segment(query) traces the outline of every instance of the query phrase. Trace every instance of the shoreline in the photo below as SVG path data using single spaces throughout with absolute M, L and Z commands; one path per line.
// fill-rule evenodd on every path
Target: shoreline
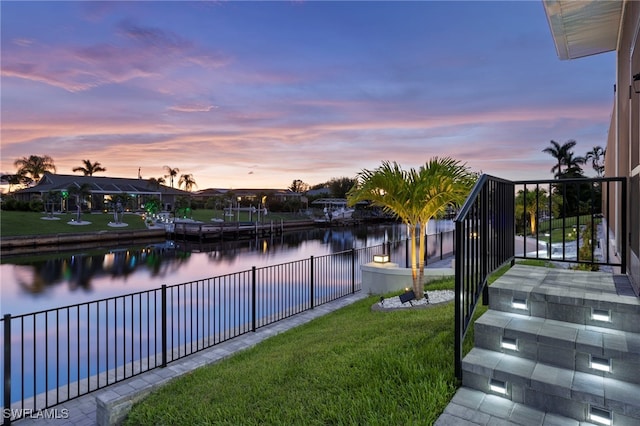
M 5 237 L 0 238 L 0 256 L 18 256 L 31 254 L 52 253 L 70 250 L 97 248 L 102 246 L 106 243 L 121 246 L 139 243 L 151 243 L 175 239 L 179 235 L 169 232 L 163 228 L 152 228 L 148 229 L 128 230 L 123 229 L 115 230 L 106 230 L 86 232 L 26 235 Z M 276 226 L 283 231 L 291 231 L 314 228 L 319 226 L 312 221 L 285 221 Z M 184 241 L 191 241 L 191 239 L 184 239 Z M 336 223 L 334 226 L 339 227 Z
M 50 252 L 64 251 L 66 249 L 89 248 L 98 246 L 102 243 L 106 243 L 119 245 L 128 244 L 136 242 L 155 242 L 161 240 L 166 240 L 167 234 L 164 229 L 143 229 L 141 230 L 132 230 L 104 231 L 77 233 L 67 233 L 40 235 L 32 235 L 5 237 L 0 239 L 0 251 L 2 256 L 8 256 Z

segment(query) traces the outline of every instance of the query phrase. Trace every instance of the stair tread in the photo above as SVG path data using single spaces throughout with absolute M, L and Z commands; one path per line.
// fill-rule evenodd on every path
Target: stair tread
M 567 271 L 560 269 L 543 268 L 516 264 L 501 277 L 489 287 L 489 292 L 510 294 L 511 293 L 520 297 L 527 295 L 536 300 L 545 300 L 563 304 L 595 307 L 605 309 L 614 309 L 625 312 L 640 313 L 640 299 L 632 295 L 620 294 L 616 286 L 613 274 L 603 272 Z
M 532 425 L 551 426 L 590 426 L 594 423 L 583 422 L 553 413 L 550 413 L 518 403 L 513 402 L 504 398 L 466 387 L 460 387 L 443 413 L 435 423 L 436 426 L 504 424 L 510 424 L 528 426 Z
M 640 384 L 625 381 L 561 368 L 504 353 L 478 348 L 473 348 L 463 360 L 463 371 L 472 372 L 486 377 L 514 383 L 527 383 L 532 389 L 543 390 L 554 395 L 590 402 L 596 401 L 606 406 L 613 404 L 634 407 L 640 411 Z
M 640 355 L 640 333 L 612 329 L 583 324 L 578 324 L 543 318 L 494 310 L 488 310 L 474 324 L 481 326 L 502 329 L 501 334 L 507 337 L 512 337 L 524 338 L 543 343 L 573 347 L 586 351 L 599 351 L 603 356 L 606 352 L 612 355 L 619 352 L 635 355 Z

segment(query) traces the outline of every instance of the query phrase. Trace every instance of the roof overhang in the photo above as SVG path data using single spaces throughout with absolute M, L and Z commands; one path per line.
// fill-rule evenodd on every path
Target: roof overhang
M 562 60 L 578 58 L 616 50 L 618 42 L 624 3 L 627 0 L 543 0 L 544 7 L 557 51 L 558 57 Z

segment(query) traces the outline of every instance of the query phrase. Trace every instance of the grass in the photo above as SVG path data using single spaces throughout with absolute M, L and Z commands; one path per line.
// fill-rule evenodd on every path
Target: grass
M 83 221 L 92 222 L 88 225 L 71 225 L 67 223 L 76 217 L 75 213 L 55 214 L 61 220 L 42 220 L 48 214 L 40 212 L 7 211 L 3 210 L 0 214 L 0 236 L 5 237 L 31 235 L 43 235 L 73 233 L 96 232 L 100 231 L 115 232 L 125 230 L 137 230 L 146 228 L 141 216 L 136 214 L 125 214 L 123 221 L 129 225 L 125 228 L 108 227 L 108 223 L 113 221 L 113 213 L 83 213 L 81 217 Z M 309 219 L 304 215 L 289 213 L 270 213 L 265 219 L 265 223 L 285 221 L 296 221 Z M 192 210 L 192 219 L 210 223 L 212 218 L 222 218 L 222 212 L 204 209 Z M 243 212 L 240 216 L 240 221 L 248 221 L 250 217 L 248 213 Z
M 307 425 L 348 424 L 382 425 L 433 424 L 447 405 L 459 385 L 453 372 L 454 342 L 454 303 L 449 303 L 424 309 L 383 312 L 370 310 L 379 297 L 372 296 L 269 339 L 250 349 L 239 353 L 219 363 L 201 368 L 171 382 L 134 406 L 127 419 L 127 425 L 217 424 L 226 425 L 303 424 Z M 454 289 L 453 277 L 428 283 L 425 290 Z M 471 349 L 474 334 L 472 329 L 465 340 L 465 353 Z M 492 276 L 493 281 L 508 269 L 504 268 Z M 487 308 L 481 307 L 474 317 L 479 317 Z
M 92 223 L 87 225 L 70 225 L 67 223 L 77 216 L 71 213 L 67 213 L 56 215 L 61 220 L 43 220 L 42 218 L 48 216 L 44 213 L 11 211 L 2 211 L 0 214 L 0 233 L 1 237 L 28 235 L 40 235 L 105 231 L 113 232 L 125 230 L 130 230 L 145 229 L 146 227 L 140 216 L 131 214 L 124 215 L 123 221 L 129 225 L 125 228 L 108 227 L 108 223 L 113 221 L 113 214 L 98 213 L 96 214 L 82 213 L 81 219 Z
M 543 233 L 549 232 L 549 228 L 552 232 L 559 231 L 559 238 L 561 241 L 563 226 L 570 233 L 577 224 L 583 225 L 590 224 L 593 219 L 595 224 L 602 222 L 601 218 L 594 218 L 590 215 L 582 215 L 578 217 L 570 216 L 563 219 L 540 220 L 538 224 L 538 232 Z M 558 241 L 558 237 L 554 237 L 554 241 Z M 575 240 L 575 231 L 573 239 Z

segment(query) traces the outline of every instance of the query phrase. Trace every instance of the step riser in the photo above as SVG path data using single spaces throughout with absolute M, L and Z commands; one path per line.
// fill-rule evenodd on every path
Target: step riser
M 475 346 L 480 348 L 512 355 L 561 368 L 622 380 L 633 383 L 640 384 L 640 354 L 624 352 L 606 348 L 613 347 L 619 347 L 626 343 L 625 337 L 629 340 L 633 339 L 637 340 L 637 336 L 621 336 L 614 335 L 606 336 L 607 340 L 615 340 L 615 343 L 609 346 L 604 342 L 605 348 L 558 339 L 547 339 L 544 343 L 538 340 L 539 336 L 508 329 L 483 324 L 478 321 L 475 326 Z M 609 373 L 591 368 L 591 360 L 595 357 L 596 361 L 604 359 L 609 361 L 610 369 Z M 508 349 L 501 346 L 504 337 L 510 341 L 516 340 L 517 350 Z
M 638 319 L 640 315 L 637 306 L 632 306 L 599 300 L 549 297 L 545 298 L 544 294 L 534 293 L 530 294 L 518 291 L 510 291 L 503 288 L 493 290 L 489 287 L 490 309 L 499 311 L 550 319 L 577 324 L 611 329 L 636 333 L 640 333 L 640 323 Z M 594 310 L 608 312 L 610 316 L 610 321 L 601 321 L 593 318 Z M 520 309 L 513 306 L 514 299 L 526 301 L 526 309 Z M 548 300 L 550 298 L 556 300 Z
M 463 376 L 463 386 L 481 391 L 485 393 L 503 397 L 515 402 L 543 411 L 554 413 L 581 421 L 590 422 L 589 413 L 592 406 L 597 408 L 610 410 L 614 426 L 637 426 L 640 422 L 640 412 L 636 412 L 632 409 L 622 407 L 614 402 L 609 402 L 604 398 L 600 398 L 542 383 L 526 384 L 522 380 L 513 382 L 507 380 L 507 395 L 501 395 L 492 390 L 489 385 L 489 377 L 465 369 Z

